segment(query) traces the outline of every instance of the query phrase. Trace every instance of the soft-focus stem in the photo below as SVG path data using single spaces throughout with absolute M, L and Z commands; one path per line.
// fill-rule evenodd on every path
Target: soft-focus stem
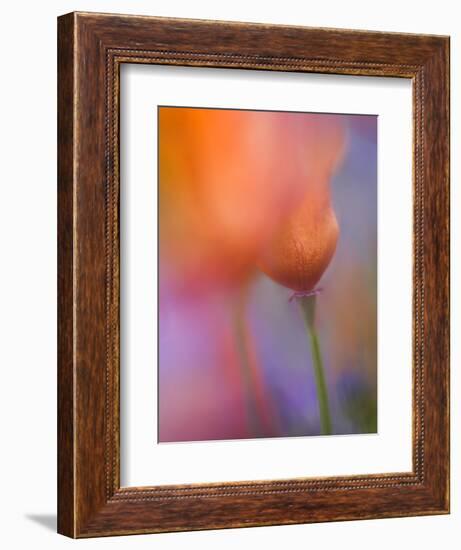
M 241 371 L 243 382 L 243 387 L 247 412 L 247 422 L 249 431 L 253 435 L 261 435 L 261 429 L 254 400 L 252 379 L 246 330 L 245 317 L 246 292 L 244 290 L 234 304 L 234 313 L 233 317 L 235 338 L 238 354 L 240 359 Z
M 319 408 L 321 431 L 322 435 L 328 435 L 332 433 L 331 420 L 329 406 L 328 392 L 326 382 L 319 341 L 315 325 L 315 317 L 316 295 L 302 296 L 296 298 L 299 304 L 302 312 L 310 343 L 317 394 Z

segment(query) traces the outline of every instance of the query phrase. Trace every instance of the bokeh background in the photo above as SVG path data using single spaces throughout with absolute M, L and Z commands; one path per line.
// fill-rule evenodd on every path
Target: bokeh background
M 173 175 L 162 170 L 167 140 L 170 148 L 176 137 L 166 136 L 166 127 L 159 127 L 160 173 L 159 213 L 160 225 L 159 252 L 159 333 L 158 397 L 159 442 L 169 442 L 320 435 L 321 431 L 311 352 L 300 310 L 295 301 L 289 301 L 293 291 L 275 282 L 256 269 L 237 285 L 212 285 L 203 270 L 202 285 L 195 281 L 176 283 L 184 271 L 173 261 L 171 252 L 178 239 L 178 251 L 194 255 L 194 235 L 184 234 L 184 207 L 181 202 L 192 200 L 180 186 L 170 185 Z M 316 321 L 326 376 L 334 434 L 372 433 L 377 431 L 377 117 L 369 115 L 339 115 L 333 115 L 344 131 L 343 153 L 330 178 L 331 200 L 340 228 L 340 235 L 334 256 L 318 285 L 322 289 L 317 298 Z M 189 181 L 187 170 L 194 171 L 188 163 L 182 168 L 184 181 Z M 242 362 L 242 340 L 246 351 L 246 360 Z M 196 269 L 200 281 L 200 260 Z M 173 151 L 170 161 L 176 162 Z M 197 206 L 197 215 L 204 213 Z

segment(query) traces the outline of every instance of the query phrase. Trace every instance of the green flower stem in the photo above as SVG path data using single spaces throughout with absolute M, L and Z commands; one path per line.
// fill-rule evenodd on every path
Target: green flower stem
M 328 392 L 326 384 L 324 370 L 318 337 L 315 324 L 316 295 L 296 297 L 301 310 L 310 342 L 317 395 L 319 408 L 321 431 L 322 435 L 328 435 L 332 433 L 331 420 L 329 406 Z

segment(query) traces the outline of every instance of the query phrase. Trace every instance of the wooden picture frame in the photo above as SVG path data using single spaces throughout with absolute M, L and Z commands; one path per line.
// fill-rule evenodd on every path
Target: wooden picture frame
M 92 537 L 112 535 L 437 514 L 449 512 L 449 37 L 341 30 L 84 13 L 71 13 L 58 19 L 58 270 L 58 532 L 71 537 Z M 122 63 L 137 63 L 356 75 L 405 77 L 413 80 L 414 138 L 413 377 L 413 470 L 393 474 L 154 487 L 120 487 L 119 295 L 119 70 Z

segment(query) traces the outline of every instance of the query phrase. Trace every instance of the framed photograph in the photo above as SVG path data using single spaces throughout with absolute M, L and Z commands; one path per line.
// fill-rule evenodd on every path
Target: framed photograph
M 58 20 L 58 532 L 74 538 L 130 534 L 449 513 L 449 37 L 71 12 Z

